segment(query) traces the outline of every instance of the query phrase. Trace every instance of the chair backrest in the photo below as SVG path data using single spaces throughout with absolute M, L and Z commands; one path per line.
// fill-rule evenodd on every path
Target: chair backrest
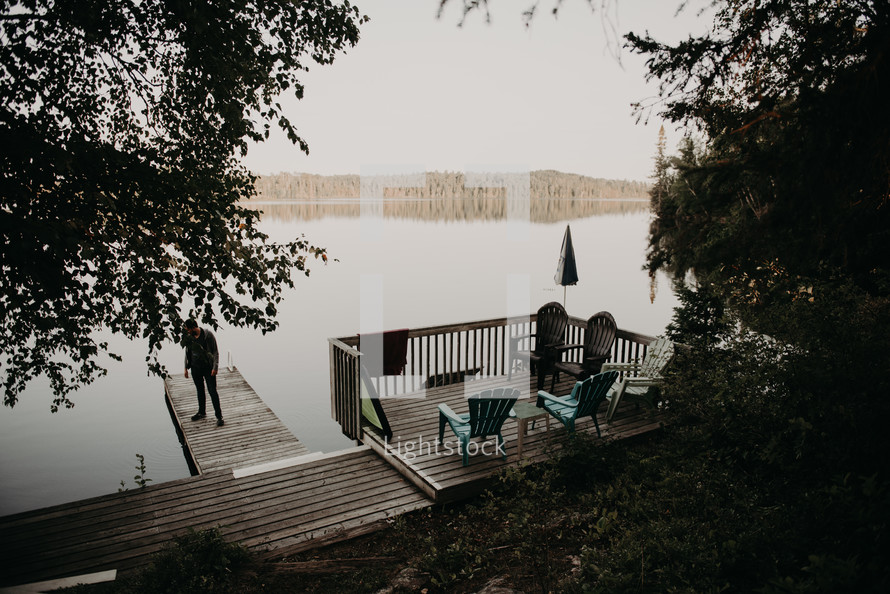
M 370 423 L 380 429 L 388 439 L 392 439 L 393 434 L 384 410 L 383 409 L 377 389 L 372 382 L 368 371 L 363 364 L 360 369 L 360 389 L 361 411 L 362 416 L 367 419 Z
M 674 355 L 675 347 L 674 343 L 668 339 L 663 337 L 658 337 L 649 346 L 640 368 L 639 375 L 646 377 L 660 377 L 665 369 L 672 359 Z
M 605 356 L 611 353 L 616 338 L 617 330 L 617 326 L 613 316 L 609 312 L 603 311 L 595 314 L 588 319 L 586 331 L 584 350 L 584 357 L 592 357 Z
M 561 345 L 565 344 L 565 335 L 568 322 L 568 314 L 562 305 L 557 302 L 550 302 L 541 307 L 537 312 L 535 338 L 535 347 L 534 351 L 541 355 L 547 345 Z
M 470 437 L 476 437 L 493 435 L 499 433 L 504 422 L 512 409 L 520 394 L 519 390 L 511 388 L 497 388 L 490 390 L 486 390 L 468 397 L 470 417 Z
M 576 383 L 571 395 L 578 403 L 574 417 L 579 418 L 594 414 L 606 397 L 610 388 L 617 379 L 619 375 L 619 371 L 606 371 L 592 376 L 582 381 Z

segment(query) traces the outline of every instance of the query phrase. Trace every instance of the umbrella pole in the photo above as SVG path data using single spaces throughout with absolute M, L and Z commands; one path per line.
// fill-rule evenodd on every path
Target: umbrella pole
M 564 285 L 564 309 L 566 305 L 566 298 L 567 286 Z

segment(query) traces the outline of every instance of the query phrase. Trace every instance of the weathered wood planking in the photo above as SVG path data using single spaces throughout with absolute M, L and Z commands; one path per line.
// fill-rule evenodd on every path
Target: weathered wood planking
M 239 542 L 268 557 L 319 546 L 379 528 L 385 519 L 429 506 L 433 503 L 369 448 L 363 446 L 327 455 L 294 466 L 237 478 L 229 471 L 211 471 L 203 475 L 0 518 L 0 587 L 114 569 L 125 573 L 149 563 L 151 555 L 188 529 L 219 527 L 226 540 Z
M 196 389 L 192 379 L 179 374 L 165 379 L 166 396 L 174 413 L 175 420 L 183 436 L 186 448 L 196 469 L 202 474 L 216 470 L 250 466 L 307 454 L 308 450 L 287 428 L 261 399 L 237 370 L 220 369 L 216 379 L 225 425 L 217 428 L 209 393 L 207 397 L 207 417 L 199 421 L 191 421 L 191 416 L 197 412 Z
M 386 443 L 374 427 L 365 426 L 364 441 L 437 503 L 454 501 L 480 493 L 489 485 L 494 474 L 506 465 L 518 465 L 517 448 L 518 422 L 507 419 L 502 431 L 506 444 L 507 462 L 497 455 L 484 455 L 471 449 L 470 464 L 464 468 L 453 434 L 446 425 L 444 439 L 451 442 L 453 451 L 449 453 L 446 447 L 434 445 L 438 435 L 438 404 L 444 402 L 459 414 L 467 413 L 466 396 L 474 392 L 505 385 L 510 381 L 504 376 L 480 379 L 468 384 L 457 384 L 429 389 L 424 395 L 382 399 L 382 404 L 393 432 L 393 438 Z M 658 414 L 632 404 L 620 405 L 611 423 L 605 422 L 606 404 L 599 409 L 598 419 L 603 439 L 629 439 L 660 429 L 662 425 Z M 542 419 L 533 430 L 530 423 L 524 445 L 523 461 L 541 461 L 548 455 L 548 446 L 557 446 L 568 437 L 566 431 L 559 422 L 552 420 L 549 434 Z M 513 385 L 520 388 L 523 399 L 533 402 L 537 393 L 534 377 L 530 377 L 527 386 Z M 555 388 L 556 395 L 568 394 L 575 382 L 574 378 L 563 376 Z M 595 432 L 593 421 L 588 417 L 576 423 L 576 431 Z M 496 451 L 493 437 L 486 444 L 487 453 Z M 472 440 L 481 445 L 481 440 Z

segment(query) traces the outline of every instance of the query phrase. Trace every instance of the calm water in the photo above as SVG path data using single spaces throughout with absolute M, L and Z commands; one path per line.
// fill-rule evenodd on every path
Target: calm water
M 383 280 L 383 325 L 389 328 L 413 327 L 493 318 L 507 314 L 507 274 L 528 274 L 530 312 L 547 301 L 563 301 L 563 288 L 554 286 L 553 277 L 566 223 L 571 224 L 580 282 L 567 290 L 566 306 L 570 314 L 585 318 L 600 310 L 609 310 L 622 328 L 655 335 L 662 332 L 677 304 L 666 279 L 659 277 L 655 302 L 650 301 L 650 281 L 642 266 L 650 216 L 643 203 L 584 207 L 573 217 L 562 212 L 529 225 L 529 241 L 510 241 L 503 221 L 481 216 L 459 216 L 399 211 L 383 219 L 383 241 L 368 242 L 355 207 L 339 205 L 262 205 L 264 230 L 279 241 L 305 234 L 312 243 L 327 247 L 330 257 L 340 261 L 314 267 L 309 278 L 300 278 L 280 309 L 280 330 L 269 335 L 222 327 L 217 334 L 223 361 L 229 351 L 235 364 L 261 397 L 310 450 L 328 452 L 352 445 L 330 418 L 327 337 L 351 335 L 359 331 L 361 275 L 380 274 Z M 48 383 L 34 383 L 14 409 L 0 408 L 0 516 L 117 491 L 122 480 L 133 489 L 137 453 L 144 455 L 151 484 L 188 476 L 189 472 L 164 401 L 162 380 L 145 374 L 145 344 L 110 338 L 114 351 L 124 355 L 123 363 L 110 362 L 108 375 L 73 396 L 76 408 L 51 415 Z M 182 350 L 172 345 L 162 352 L 162 359 L 174 373 L 182 373 Z M 238 420 L 226 415 L 228 424 Z

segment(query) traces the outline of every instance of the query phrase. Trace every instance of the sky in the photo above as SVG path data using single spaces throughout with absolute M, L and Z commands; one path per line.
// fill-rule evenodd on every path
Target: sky
M 314 65 L 303 77 L 305 99 L 283 98 L 283 107 L 311 149 L 308 157 L 281 135 L 251 147 L 243 163 L 255 173 L 300 172 L 330 175 L 389 169 L 425 171 L 531 170 L 550 169 L 602 178 L 646 180 L 651 176 L 658 130 L 663 123 L 656 112 L 649 115 L 648 124 L 638 123 L 631 104 L 651 100 L 657 95 L 657 84 L 645 82 L 645 59 L 619 47 L 624 32 L 648 33 L 666 43 L 708 31 L 712 19 L 690 8 L 676 15 L 679 0 L 605 0 L 607 11 L 600 10 L 603 0 L 593 0 L 594 12 L 586 0 L 564 0 L 556 19 L 549 13 L 556 0 L 540 0 L 538 14 L 527 28 L 521 14 L 534 0 L 490 0 L 490 24 L 482 12 L 472 13 L 461 27 L 461 0 L 451 0 L 438 20 L 439 0 L 354 0 L 354 4 L 372 20 L 362 26 L 360 42 L 327 66 Z M 679 142 L 682 132 L 666 125 L 669 149 Z

